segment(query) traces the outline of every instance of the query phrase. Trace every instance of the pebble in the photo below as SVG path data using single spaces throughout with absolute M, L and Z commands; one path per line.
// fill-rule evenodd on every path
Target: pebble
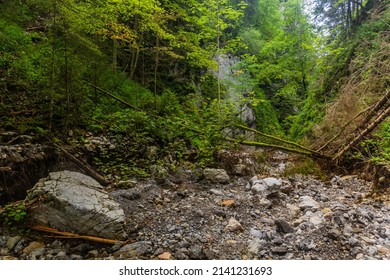
M 6 247 L 10 250 L 13 250 L 16 245 L 17 245 L 20 240 L 21 242 L 22 237 L 18 236 L 13 236 L 15 237 L 10 237 L 6 243 Z
M 228 222 L 228 223 L 225 228 L 225 231 L 236 232 L 240 232 L 244 230 L 242 226 L 235 218 L 231 217 Z
M 283 219 L 275 219 L 274 222 L 278 230 L 283 233 L 293 233 L 294 231 L 294 230 L 288 222 Z

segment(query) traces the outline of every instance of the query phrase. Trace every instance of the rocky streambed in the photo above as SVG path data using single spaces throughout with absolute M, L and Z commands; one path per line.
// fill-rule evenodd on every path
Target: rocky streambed
M 32 231 L 27 235 L 11 233 L 2 227 L 0 234 L 0 259 L 58 259 L 62 260 L 101 259 L 290 259 L 306 260 L 319 259 L 390 259 L 390 204 L 369 197 L 370 183 L 359 179 L 355 176 L 334 177 L 329 181 L 325 182 L 309 176 L 296 175 L 285 178 L 276 174 L 269 176 L 229 177 L 223 169 L 206 169 L 200 177 L 188 170 L 183 170 L 179 176 L 158 180 L 139 181 L 133 180 L 120 182 L 115 188 L 107 190 L 107 194 L 123 211 L 125 219 L 124 228 L 127 237 L 125 242 L 112 245 L 106 245 L 79 239 L 65 239 Z M 77 220 L 72 226 L 77 233 Z

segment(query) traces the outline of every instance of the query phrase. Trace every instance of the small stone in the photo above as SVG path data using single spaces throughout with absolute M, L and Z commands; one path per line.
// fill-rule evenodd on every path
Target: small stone
M 215 195 L 219 196 L 223 196 L 224 194 L 221 190 L 215 189 L 210 189 L 209 192 Z
M 193 245 L 193 246 L 189 248 L 189 258 L 191 259 L 195 259 L 200 260 L 204 258 L 203 248 L 201 246 L 197 245 Z
M 251 240 L 248 245 L 248 252 L 253 255 L 257 255 L 260 249 L 262 244 L 260 239 L 256 238 L 252 240 Z
M 366 251 L 367 253 L 367 255 L 372 256 L 376 255 L 378 252 L 378 248 L 375 246 L 369 246 Z
M 205 170 L 204 168 L 203 175 L 204 175 L 206 180 L 208 180 L 212 182 L 221 183 L 227 183 L 230 181 L 230 177 L 228 175 L 225 170 L 221 169 L 206 168 Z
M 228 222 L 228 223 L 225 228 L 225 231 L 238 232 L 240 232 L 244 230 L 242 226 L 237 220 L 232 217 L 231 217 Z
M 353 247 L 360 245 L 360 244 L 359 240 L 353 237 L 351 237 L 348 241 L 349 245 Z
M 290 216 L 293 218 L 298 218 L 300 213 L 301 213 L 301 211 L 299 207 L 295 205 L 291 204 L 286 204 L 287 209 L 289 209 Z
M 378 251 L 380 254 L 384 254 L 385 255 L 390 254 L 390 249 L 386 247 L 382 246 L 378 246 Z
M 130 189 L 132 190 L 123 191 L 125 192 L 120 193 L 120 196 L 126 199 L 131 200 L 136 200 L 140 198 L 141 198 L 141 194 L 138 190 L 134 189 Z
M 222 199 L 221 206 L 227 207 L 230 207 L 235 206 L 235 200 L 231 199 L 224 199 L 223 201 Z
M 83 257 L 79 255 L 73 254 L 71 255 L 70 256 L 70 260 L 83 260 Z
M 99 252 L 96 250 L 92 250 L 88 252 L 87 256 L 88 258 L 92 258 L 93 259 L 98 257 L 99 256 Z
M 375 240 L 364 236 L 360 236 L 362 237 L 360 238 L 368 244 L 374 244 L 377 242 Z
M 39 242 L 33 241 L 35 242 L 31 242 L 27 247 L 23 249 L 23 253 L 27 255 L 31 253 L 33 251 L 40 248 L 44 248 L 45 246 L 45 244 L 41 242 Z
M 288 222 L 283 219 L 278 219 L 274 221 L 274 222 L 278 230 L 283 233 L 293 233 L 294 231 L 294 230 Z
M 211 260 L 215 259 L 215 255 L 214 251 L 209 249 L 205 249 L 204 251 L 205 259 L 207 260 Z
M 165 252 L 159 255 L 158 256 L 159 259 L 162 260 L 171 260 L 172 258 L 172 254 L 169 252 Z
M 356 259 L 359 260 L 363 259 L 364 257 L 363 253 L 359 253 L 356 255 Z
M 319 203 L 315 201 L 312 197 L 307 196 L 303 196 L 299 198 L 299 204 L 298 206 L 303 210 L 307 209 L 311 209 L 316 210 L 320 208 L 320 207 Z
M 255 229 L 251 229 L 250 231 L 250 235 L 256 238 L 261 239 L 263 238 L 263 233 L 259 230 Z
M 284 246 L 276 246 L 278 247 L 274 247 L 272 250 L 272 253 L 279 255 L 283 255 L 287 253 L 288 251 L 288 249 Z
M 67 255 L 66 252 L 62 251 L 58 253 L 54 258 L 56 260 L 65 260 L 67 259 Z
M 13 236 L 15 237 L 10 237 L 7 242 L 6 245 L 9 250 L 12 250 L 22 238 L 23 237 L 17 236 Z
M 227 240 L 226 243 L 231 246 L 235 246 L 238 242 L 239 241 L 233 240 Z
M 4 256 L 0 257 L 1 260 L 20 260 L 16 257 L 12 256 Z
M 219 217 L 226 218 L 226 213 L 224 211 L 218 210 L 214 210 L 214 214 Z
M 334 228 L 329 231 L 327 236 L 332 239 L 335 240 L 336 240 L 341 236 L 341 232 L 338 229 Z
M 137 257 L 146 255 L 149 251 L 151 246 L 151 242 L 145 241 L 141 241 L 130 244 L 128 244 L 124 246 L 118 251 L 114 254 L 122 254 L 130 258 L 137 258 Z

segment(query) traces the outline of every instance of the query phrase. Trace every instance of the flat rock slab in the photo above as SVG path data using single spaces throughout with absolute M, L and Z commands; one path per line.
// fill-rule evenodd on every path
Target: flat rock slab
M 64 231 L 73 232 L 78 234 L 96 236 L 104 238 L 124 240 L 127 237 L 124 229 L 125 223 L 125 216 L 122 208 L 104 192 L 102 187 L 98 182 L 91 178 L 80 173 L 68 171 L 50 173 L 48 177 L 39 181 L 28 193 L 26 200 L 29 201 L 39 198 L 30 211 L 29 216 L 36 224 L 55 228 Z

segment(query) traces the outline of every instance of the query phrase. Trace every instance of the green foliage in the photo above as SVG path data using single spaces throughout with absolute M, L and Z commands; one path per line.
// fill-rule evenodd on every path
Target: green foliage
M 359 159 L 368 160 L 379 163 L 383 163 L 388 164 L 390 163 L 390 120 L 386 120 L 375 133 L 372 138 L 366 140 L 361 143 L 358 151 L 355 152 L 354 156 Z
M 296 158 L 298 159 L 290 164 L 292 165 L 288 165 L 285 170 L 283 175 L 287 177 L 289 176 L 293 176 L 297 174 L 304 175 L 312 175 L 318 178 L 323 180 L 326 179 L 326 176 L 319 165 L 313 160 L 309 158 L 305 157 L 306 158 Z
M 280 125 L 278 120 L 277 113 L 271 103 L 267 98 L 262 92 L 261 90 L 256 90 L 255 97 L 255 103 L 251 105 L 254 109 L 256 117 L 256 126 L 257 130 L 265 133 L 269 133 L 274 135 L 283 134 L 282 129 Z
M 0 215 L 0 220 L 4 225 L 8 226 L 11 230 L 18 231 L 23 231 L 24 229 L 26 219 L 28 215 L 28 213 L 24 204 L 22 203 L 18 203 L 16 204 L 9 204 L 5 206 L 3 211 Z

